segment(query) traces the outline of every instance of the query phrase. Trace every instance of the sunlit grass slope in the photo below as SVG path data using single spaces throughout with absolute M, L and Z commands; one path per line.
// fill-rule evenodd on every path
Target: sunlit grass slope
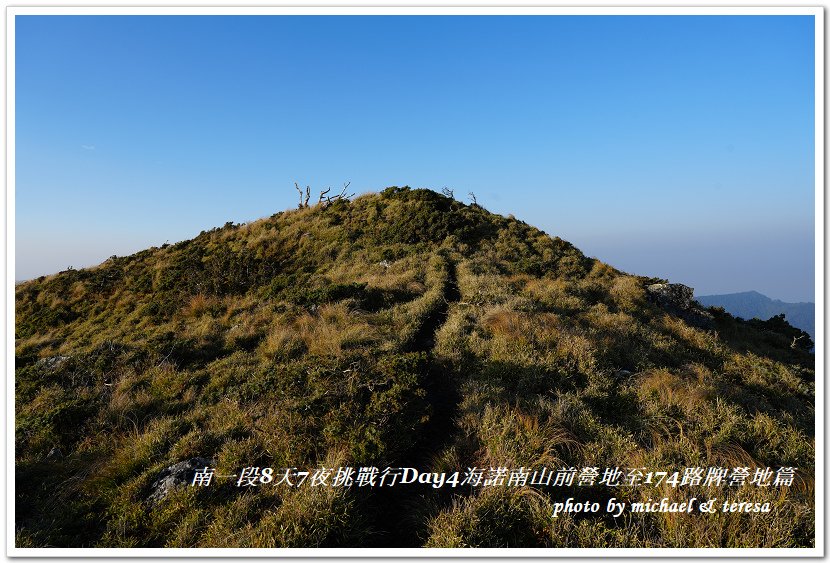
M 305 547 L 327 546 L 806 547 L 814 542 L 814 358 L 781 327 L 741 322 L 716 309 L 711 328 L 696 328 L 650 301 L 645 287 L 656 280 L 625 274 L 526 224 L 426 190 L 390 188 L 378 193 L 284 212 L 244 225 L 227 224 L 187 241 L 108 260 L 96 268 L 63 272 L 16 286 L 15 469 L 17 547 Z M 799 474 L 788 488 L 557 487 L 538 486 L 392 489 L 270 486 L 239 488 L 224 480 L 211 487 L 180 487 L 158 501 L 151 500 L 152 484 L 165 468 L 194 456 L 214 460 L 218 475 L 237 474 L 242 467 L 412 466 L 424 471 L 462 471 L 469 467 L 641 467 L 676 470 L 688 466 L 795 466 Z M 603 500 L 613 496 L 630 503 L 651 498 L 722 497 L 772 503 L 768 514 L 648 514 L 551 518 L 552 503 L 566 499 Z

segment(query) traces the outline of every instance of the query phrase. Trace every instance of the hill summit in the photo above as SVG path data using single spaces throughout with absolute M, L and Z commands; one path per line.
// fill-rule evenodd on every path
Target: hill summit
M 305 206 L 244 225 L 227 224 L 188 240 L 16 285 L 15 398 L 16 546 L 20 547 L 315 547 L 319 546 L 538 547 L 796 547 L 814 543 L 814 357 L 780 325 L 751 324 L 689 301 L 678 306 L 654 294 L 671 295 L 666 281 L 628 275 L 531 226 L 427 190 L 391 187 L 379 193 Z M 626 503 L 715 498 L 775 508 L 760 514 L 643 513 L 616 519 L 604 509 L 611 496 Z M 602 507 L 601 514 L 553 513 L 566 500 Z

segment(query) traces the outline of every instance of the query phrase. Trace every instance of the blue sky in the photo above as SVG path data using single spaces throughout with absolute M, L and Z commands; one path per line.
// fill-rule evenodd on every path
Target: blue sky
M 632 273 L 664 277 L 693 286 L 698 294 L 753 290 L 788 301 L 814 300 L 814 26 L 811 16 L 438 17 L 350 16 L 280 17 L 17 16 L 16 21 L 16 280 L 97 263 L 108 257 L 184 239 L 229 221 L 246 222 L 296 205 L 295 181 L 316 189 L 350 182 L 354 192 L 378 191 L 389 185 L 454 189 L 463 199 L 470 190 L 490 211 L 513 215 L 574 243 L 586 253 Z

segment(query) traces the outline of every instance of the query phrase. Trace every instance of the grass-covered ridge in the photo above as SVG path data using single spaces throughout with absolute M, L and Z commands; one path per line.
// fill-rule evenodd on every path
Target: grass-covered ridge
M 787 327 L 741 322 L 715 309 L 713 326 L 700 329 L 658 307 L 647 295 L 648 278 L 627 275 L 530 226 L 426 190 L 390 188 L 380 193 L 280 213 L 252 223 L 212 229 L 189 241 L 111 259 L 94 268 L 63 272 L 16 286 L 16 542 L 18 546 L 314 547 L 341 546 L 794 547 L 814 545 L 814 356 L 793 344 Z M 242 467 L 414 466 L 424 471 L 457 471 L 472 467 L 575 467 L 796 466 L 799 474 L 793 487 L 760 489 L 561 488 L 544 487 L 420 489 L 237 487 L 178 488 L 159 502 L 148 501 L 153 483 L 165 468 L 194 456 L 214 460 L 218 475 L 237 474 Z M 772 502 L 770 514 L 642 514 L 627 518 L 550 516 L 552 503 L 566 498 L 639 500 L 706 495 Z

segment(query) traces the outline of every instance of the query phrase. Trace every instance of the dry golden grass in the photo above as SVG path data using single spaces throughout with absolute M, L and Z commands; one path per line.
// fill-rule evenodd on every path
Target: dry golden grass
M 339 356 L 347 349 L 370 344 L 377 336 L 375 329 L 357 312 L 349 310 L 345 304 L 329 304 L 321 306 L 316 314 L 305 313 L 294 322 L 299 336 L 310 354 L 324 356 Z
M 212 306 L 216 304 L 217 300 L 215 298 L 211 298 L 202 293 L 200 293 L 191 297 L 189 301 L 184 307 L 182 312 L 186 317 L 197 318 L 207 313 Z
M 595 372 L 597 368 L 596 353 L 596 347 L 593 341 L 587 336 L 582 333 L 570 332 L 563 332 L 561 337 L 556 343 L 555 351 L 557 359 L 567 368 L 585 374 L 589 374 Z
M 507 310 L 501 307 L 498 307 L 493 309 L 484 316 L 482 324 L 486 329 L 493 333 L 493 336 L 510 339 L 525 339 L 529 336 L 527 330 L 527 323 L 523 322 L 522 315 L 513 311 Z
M 581 309 L 583 305 L 582 300 L 572 292 L 573 288 L 572 284 L 563 279 L 536 278 L 528 282 L 525 287 L 524 293 L 541 303 L 547 308 L 564 312 L 577 311 Z
M 646 295 L 643 283 L 637 278 L 633 276 L 619 276 L 614 279 L 609 292 L 615 303 L 620 310 L 628 312 L 633 312 L 642 311 L 646 301 Z
M 301 337 L 298 329 L 292 325 L 276 324 L 269 331 L 259 348 L 259 352 L 267 359 L 272 360 L 279 358 L 290 358 L 303 352 L 305 344 Z
M 537 416 L 520 411 L 519 408 L 487 405 L 481 417 L 478 435 L 483 445 L 478 458 L 479 466 L 492 467 L 504 466 L 513 468 L 524 467 L 560 467 L 563 463 L 563 454 L 577 446 L 578 442 L 570 431 L 554 420 L 549 419 L 541 422 Z
M 591 326 L 604 331 L 611 332 L 621 337 L 631 337 L 638 328 L 638 324 L 632 316 L 624 312 L 611 312 L 607 306 L 602 302 L 591 307 L 585 315 Z
M 730 441 L 723 443 L 719 443 L 711 446 L 707 444 L 706 454 L 707 462 L 715 466 L 728 467 L 758 467 L 762 465 L 739 444 Z
M 455 498 L 450 506 L 439 513 L 429 522 L 429 535 L 425 547 L 456 548 L 483 547 L 517 547 L 531 543 L 537 545 L 547 545 L 546 537 L 551 524 L 551 502 L 548 497 L 529 487 L 517 487 L 513 488 L 491 487 L 465 498 Z
M 446 322 L 442 325 L 436 333 L 436 345 L 435 352 L 437 356 L 459 363 L 469 351 L 469 335 L 474 326 L 475 318 L 467 306 L 453 304 L 450 308 Z
M 688 346 L 704 351 L 722 358 L 725 354 L 725 350 L 716 333 L 706 331 L 696 327 L 690 326 L 681 319 L 670 315 L 662 315 L 659 319 L 659 326 L 668 332 L 672 337 Z
M 676 408 L 683 412 L 691 419 L 698 418 L 708 404 L 714 397 L 715 392 L 712 386 L 708 383 L 700 381 L 706 369 L 700 367 L 682 370 L 678 375 L 666 369 L 650 370 L 642 373 L 638 378 L 639 383 L 637 391 L 641 398 L 647 403 L 656 400 L 658 405 L 662 408 Z

